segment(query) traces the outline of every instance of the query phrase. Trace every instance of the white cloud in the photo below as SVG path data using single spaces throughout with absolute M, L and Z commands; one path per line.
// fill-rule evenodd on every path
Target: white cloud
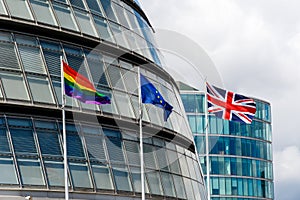
M 276 167 L 275 176 L 275 185 L 276 199 L 293 200 L 298 200 L 300 195 L 299 187 L 300 173 L 300 160 L 299 149 L 300 145 L 299 122 L 300 107 L 298 103 L 300 96 L 300 14 L 299 10 L 300 1 L 296 0 L 285 1 L 281 0 L 197 0 L 176 1 L 172 0 L 142 0 L 143 7 L 154 27 L 165 28 L 179 32 L 193 39 L 205 49 L 219 70 L 227 88 L 254 97 L 265 99 L 271 103 L 273 119 L 273 138 L 274 162 Z
M 300 195 L 299 187 L 300 183 L 300 175 L 299 171 L 300 167 L 300 150 L 299 148 L 295 146 L 290 146 L 292 147 L 286 147 L 284 150 L 280 151 L 275 151 L 274 154 L 274 160 L 275 166 L 274 164 L 275 178 L 276 185 L 275 190 L 276 198 L 280 200 L 282 199 L 287 200 L 298 200 Z

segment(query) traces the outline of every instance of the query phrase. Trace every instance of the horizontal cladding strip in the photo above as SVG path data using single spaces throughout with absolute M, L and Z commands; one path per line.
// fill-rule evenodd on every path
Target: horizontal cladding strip
M 20 34 L 24 34 L 43 38 L 44 39 L 49 39 L 49 40 L 65 42 L 71 44 L 79 45 L 87 48 L 94 49 L 112 56 L 116 56 L 121 59 L 129 61 L 134 64 L 138 65 L 159 76 L 172 82 L 175 87 L 179 90 L 177 85 L 174 79 L 162 68 L 158 66 L 154 63 L 148 59 L 131 51 L 130 52 L 123 48 L 118 47 L 111 43 L 107 42 L 103 42 L 98 39 L 84 36 L 78 34 L 72 31 L 65 30 L 63 31 L 54 29 L 51 27 L 47 27 L 30 23 L 26 23 L 25 21 L 14 21 L 10 19 L 2 18 L 0 16 L 0 31 L 8 31 Z M 52 38 L 48 36 L 56 36 Z
M 62 114 L 60 109 L 49 108 L 33 106 L 22 105 L 14 104 L 0 103 L 0 107 L 1 113 L 16 116 L 25 116 L 23 117 L 29 116 L 46 117 L 50 119 L 52 118 L 61 120 Z M 128 120 L 124 120 L 113 118 L 113 114 L 107 113 L 106 116 L 92 115 L 87 113 L 83 113 L 79 111 L 66 111 L 66 120 L 74 120 L 74 114 L 76 117 L 76 121 L 80 121 L 90 123 L 89 116 L 95 116 L 100 123 L 101 121 L 101 125 L 107 126 L 120 127 L 124 129 L 132 130 L 136 131 L 140 130 L 135 120 L 128 118 Z M 156 133 L 152 136 L 160 137 L 168 141 L 171 141 L 185 149 L 187 149 L 193 153 L 195 153 L 195 147 L 193 142 L 186 138 L 167 129 L 153 125 L 153 127 L 144 127 L 144 130 L 147 134 L 149 136 L 149 133 Z M 137 126 L 133 126 L 134 123 Z

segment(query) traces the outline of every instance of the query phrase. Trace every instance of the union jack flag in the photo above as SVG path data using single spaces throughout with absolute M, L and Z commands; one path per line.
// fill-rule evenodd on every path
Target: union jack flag
M 215 116 L 227 120 L 236 121 L 251 124 L 251 123 L 256 111 L 256 104 L 254 100 L 248 97 L 229 91 L 216 87 L 206 83 L 207 90 L 207 94 L 208 112 L 215 114 Z

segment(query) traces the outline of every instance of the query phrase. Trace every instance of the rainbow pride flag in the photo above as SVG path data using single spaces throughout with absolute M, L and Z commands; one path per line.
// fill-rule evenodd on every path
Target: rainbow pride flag
M 89 104 L 110 104 L 110 98 L 105 95 L 98 92 L 96 90 L 93 84 L 84 76 L 80 74 L 73 69 L 66 63 L 62 61 L 63 66 L 64 78 L 65 94 L 68 96 L 75 98 L 84 103 Z

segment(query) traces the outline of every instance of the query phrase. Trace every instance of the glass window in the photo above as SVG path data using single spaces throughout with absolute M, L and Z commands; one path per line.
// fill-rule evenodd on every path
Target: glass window
M 125 166 L 121 166 L 113 165 L 112 168 L 115 182 L 116 188 L 119 191 L 132 191 L 131 183 L 130 180 L 128 170 L 129 169 Z
M 48 1 L 46 0 L 30 0 L 31 4 L 38 22 L 44 23 L 57 26 L 57 22 L 56 21 L 52 10 L 50 6 Z
M 163 186 L 165 195 L 167 196 L 176 197 L 176 196 L 174 188 L 174 183 L 172 177 L 169 173 L 161 172 Z
M 156 151 L 156 156 L 158 163 L 160 171 L 161 170 L 169 171 L 169 165 L 167 156 L 166 151 L 166 149 L 162 148 L 157 148 Z
M 48 79 L 45 77 L 41 77 L 27 76 L 27 78 L 31 91 L 33 98 L 34 101 L 37 102 L 53 104 L 54 102 L 53 96 L 49 83 Z
M 134 114 L 131 102 L 129 96 L 125 93 L 123 93 L 115 91 L 115 99 L 119 109 L 121 115 L 132 118 L 136 117 L 134 115 Z
M 99 189 L 109 190 L 113 190 L 114 188 L 111 177 L 111 175 L 110 171 L 108 167 L 104 165 L 97 165 L 93 164 L 92 167 L 93 172 L 96 185 L 96 188 Z
M 123 78 L 124 81 L 128 92 L 130 92 L 130 93 L 138 95 L 138 85 L 137 74 L 135 72 L 127 70 L 121 70 Z
M 0 152 L 3 153 L 8 153 L 12 151 L 10 150 L 7 136 L 7 132 L 6 129 L 2 128 L 0 130 Z
M 6 15 L 7 15 L 7 12 L 3 3 L 3 1 L 0 1 L 0 13 Z
M 139 144 L 136 142 L 128 141 L 124 141 L 125 146 L 127 155 L 127 158 L 130 165 L 135 165 L 140 166 L 140 159 L 139 148 Z
M 17 74 L 6 72 L 1 72 L 0 75 L 6 95 L 6 97 L 9 99 L 24 100 L 29 100 L 29 98 L 25 84 L 23 76 L 21 74 Z
M 85 7 L 82 0 L 70 0 L 70 4 L 71 2 L 72 6 L 76 6 L 80 8 L 85 9 Z
M 143 148 L 144 152 L 144 161 L 145 165 L 147 168 L 156 169 L 156 163 L 154 155 L 154 147 L 150 145 L 144 144 Z
M 112 22 L 111 21 L 110 26 L 115 38 L 118 45 L 128 49 L 130 49 L 130 47 L 128 43 L 127 42 L 126 38 L 124 34 L 125 31 L 129 31 L 127 30 L 126 30 L 119 25 Z
M 160 177 L 158 172 L 156 171 L 149 170 L 151 171 L 147 172 L 146 173 L 149 183 L 150 189 L 152 194 L 159 195 L 163 195 L 162 187 Z
M 106 41 L 111 41 L 109 42 L 115 43 L 115 41 L 113 37 L 110 29 L 108 25 L 107 20 L 103 19 L 105 18 L 99 17 L 94 15 L 94 17 L 93 15 L 94 19 L 96 27 L 96 28 L 100 36 L 100 38 Z
M 59 137 L 57 133 L 55 132 L 43 131 L 39 130 L 38 129 L 37 134 L 42 155 L 44 156 L 48 155 L 57 156 L 61 156 L 62 154 L 60 146 Z
M 90 72 L 94 83 L 106 86 L 108 86 L 107 80 L 105 72 L 105 67 L 102 59 L 102 55 L 100 53 L 92 52 L 86 52 L 87 64 L 88 62 Z
M 123 8 L 119 5 L 113 2 L 112 5 L 118 18 L 119 23 L 124 26 L 128 28 L 130 28 L 124 13 L 124 8 Z
M 130 168 L 131 170 L 131 174 L 133 183 L 134 191 L 140 193 L 142 192 L 141 183 L 141 169 L 139 168 L 132 167 Z M 145 184 L 145 192 L 148 193 L 149 193 L 148 185 L 146 179 L 147 178 L 144 178 Z
M 19 46 L 19 49 L 22 61 L 26 72 L 32 72 L 40 74 L 46 74 L 45 68 L 43 63 L 42 60 L 40 50 L 39 48 L 23 46 Z
M 6 69 L 15 69 L 20 70 L 20 68 L 16 55 L 15 48 L 14 44 L 8 43 L 0 43 L 0 67 Z
M 28 4 L 26 0 L 17 0 L 11 1 L 13 0 L 10 0 L 6 1 L 9 8 L 10 12 L 12 16 L 26 19 L 31 20 L 33 19 L 32 14 L 31 15 L 30 10 Z
M 194 200 L 195 198 L 193 192 L 192 184 L 190 179 L 186 178 L 182 178 L 184 179 L 184 184 L 186 191 L 187 196 L 189 200 Z
M 53 2 L 54 6 L 53 4 L 54 9 L 56 12 L 58 18 L 60 22 L 61 27 L 63 28 L 70 29 L 76 31 L 78 31 L 77 25 L 76 25 L 74 17 L 69 7 L 64 5 Z
M 103 8 L 105 12 L 107 17 L 111 20 L 116 21 L 116 17 L 114 11 L 113 11 L 111 3 L 112 3 L 111 0 L 100 0 Z
M 196 116 L 190 115 L 186 116 L 188 117 L 189 126 L 190 126 L 192 133 L 197 133 L 196 126 Z
M 84 163 L 77 163 L 71 162 L 69 163 L 70 171 L 71 175 L 73 184 L 75 187 L 84 188 L 91 188 L 91 181 L 88 168 L 86 164 Z
M 60 67 L 61 66 L 60 61 L 61 52 L 48 50 L 48 43 L 50 46 L 50 43 L 45 42 L 41 42 L 41 43 L 43 47 L 43 52 L 48 69 L 49 72 L 51 76 L 55 76 L 60 78 L 61 74 Z M 60 48 L 60 46 L 59 46 L 55 44 L 54 46 L 53 44 L 53 48 Z
M 1 173 L 0 180 L 0 184 L 18 184 L 15 168 L 13 161 L 11 158 L 5 158 L 1 157 L 0 160 L 0 169 Z
M 124 163 L 125 161 L 123 153 L 123 146 L 121 141 L 120 138 L 110 138 L 110 137 L 106 139 L 106 144 L 108 151 L 108 152 L 110 159 L 111 162 L 120 162 Z
M 18 162 L 20 173 L 21 178 L 24 185 L 45 185 L 42 175 L 40 163 L 37 161 L 33 160 L 17 159 Z M 27 141 L 27 138 L 26 139 Z
M 84 153 L 81 139 L 79 135 L 75 133 L 68 133 L 68 129 L 67 131 L 67 148 L 68 156 L 80 157 L 83 158 L 85 157 Z
M 178 199 L 179 198 L 186 199 L 185 188 L 182 186 L 184 186 L 183 179 L 181 176 L 173 175 L 174 180 L 174 184 L 176 191 Z
M 44 161 L 44 165 L 46 169 L 46 172 L 48 180 L 48 184 L 51 186 L 64 186 L 64 167 L 62 162 L 48 161 Z
M 100 15 L 102 15 L 102 12 L 99 4 L 97 0 L 86 0 L 88 6 L 91 11 L 96 13 Z
M 171 172 L 179 174 L 181 174 L 179 163 L 179 160 L 178 162 L 179 158 L 177 152 L 171 151 L 172 150 L 167 150 L 169 160 Z
M 106 161 L 106 157 L 103 142 L 103 137 L 98 135 L 85 135 L 85 139 L 87 146 L 89 158 L 93 160 L 102 161 Z
M 11 134 L 12 140 L 16 154 L 21 153 L 28 153 L 37 154 L 37 152 L 34 139 L 32 130 L 10 128 L 10 132 Z
M 179 161 L 182 173 L 182 175 L 189 177 L 189 172 L 187 163 L 186 158 L 186 156 L 181 154 L 179 154 Z
M 91 20 L 90 16 L 87 12 L 83 12 L 78 10 L 75 10 L 75 16 L 76 16 L 78 21 L 81 28 L 82 33 L 86 33 L 85 34 L 94 36 L 98 37 L 98 36 Z

